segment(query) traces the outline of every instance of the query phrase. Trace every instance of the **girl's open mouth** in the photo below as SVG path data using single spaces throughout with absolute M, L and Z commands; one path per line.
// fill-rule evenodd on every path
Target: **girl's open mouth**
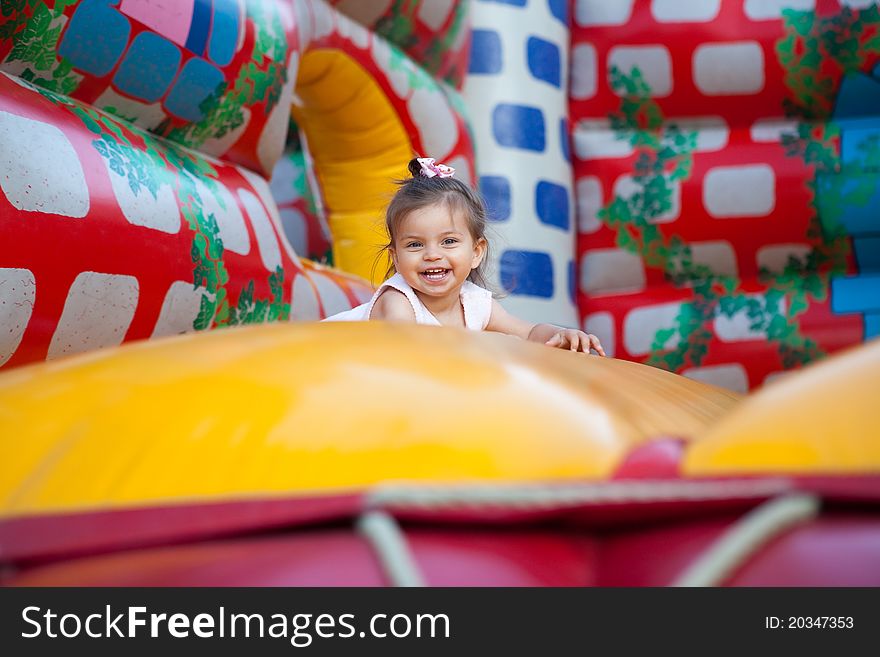
M 426 270 L 419 273 L 420 277 L 431 283 L 436 283 L 444 281 L 450 273 L 450 269 L 444 269 L 436 268 Z

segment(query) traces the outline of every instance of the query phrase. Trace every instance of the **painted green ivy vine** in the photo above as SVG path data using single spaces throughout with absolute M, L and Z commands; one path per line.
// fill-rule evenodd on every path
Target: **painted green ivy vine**
M 80 79 L 72 70 L 71 63 L 66 58 L 58 57 L 56 53 L 62 26 L 60 20 L 65 8 L 79 0 L 56 0 L 51 11 L 45 3 L 32 0 L 4 0 L 0 5 L 0 14 L 5 20 L 0 26 L 0 41 L 12 39 L 12 49 L 4 60 L 8 64 L 18 61 L 28 64 L 20 74 L 23 79 L 48 90 L 65 94 L 69 94 L 76 89 Z
M 672 326 L 659 330 L 654 337 L 648 362 L 675 371 L 702 363 L 712 337 L 712 321 L 719 316 L 731 317 L 744 312 L 753 331 L 762 331 L 777 345 L 783 366 L 790 369 L 825 355 L 815 341 L 801 334 L 799 318 L 814 301 L 826 301 L 830 277 L 845 273 L 850 245 L 840 220 L 846 205 L 866 205 L 877 189 L 880 166 L 880 139 L 863 139 L 854 160 L 844 165 L 840 157 L 841 127 L 829 121 L 843 75 L 864 71 L 880 57 L 880 9 L 876 5 L 857 11 L 844 6 L 838 13 L 822 17 L 811 11 L 783 10 L 784 35 L 775 46 L 790 95 L 783 103 L 786 116 L 799 120 L 794 131 L 781 137 L 787 155 L 801 159 L 814 173 L 807 181 L 812 213 L 805 237 L 811 249 L 804 257 L 790 257 L 781 271 L 759 270 L 759 282 L 766 286 L 761 295 L 744 294 L 738 277 L 721 275 L 705 265 L 694 262 L 691 247 L 678 235 L 667 236 L 654 221 L 671 207 L 674 184 L 689 178 L 697 135 L 666 122 L 639 70 L 626 75 L 612 68 L 610 82 L 622 99 L 619 111 L 609 117 L 618 139 L 627 141 L 638 151 L 633 179 L 637 192 L 626 198 L 617 195 L 599 213 L 600 219 L 615 232 L 618 247 L 640 256 L 648 267 L 660 269 L 671 284 L 690 287 L 694 297 L 683 304 Z
M 200 309 L 193 326 L 197 329 L 287 319 L 290 305 L 283 303 L 284 270 L 279 266 L 268 278 L 269 298 L 256 297 L 254 280 L 247 281 L 234 306 L 230 304 L 226 288 L 229 278 L 223 257 L 224 249 L 216 218 L 206 210 L 196 185 L 199 181 L 221 207 L 225 207 L 224 197 L 219 193 L 216 171 L 210 163 L 196 153 L 142 132 L 143 147 L 132 143 L 119 121 L 105 113 L 69 100 L 66 96 L 76 90 L 80 79 L 72 70 L 69 60 L 56 56 L 64 9 L 78 0 L 56 0 L 51 11 L 45 3 L 34 0 L 5 0 L 0 6 L 0 39 L 11 39 L 12 46 L 5 63 L 21 61 L 27 64 L 20 75 L 52 102 L 71 111 L 95 137 L 91 144 L 106 161 L 109 169 L 126 180 L 133 194 L 150 193 L 155 199 L 163 182 L 171 183 L 185 221 L 193 236 L 190 250 L 194 289 L 204 287 Z M 225 85 L 203 106 L 206 116 L 200 123 L 171 131 L 171 137 L 186 145 L 197 147 L 210 137 L 219 138 L 243 122 L 242 106 L 265 102 L 267 114 L 278 101 L 286 76 L 287 46 L 277 9 L 257 1 L 249 0 L 248 9 L 257 30 L 253 60 L 243 66 L 230 94 L 225 94 Z
M 628 141 L 637 152 L 633 178 L 637 191 L 626 197 L 617 195 L 599 211 L 599 218 L 616 233 L 616 244 L 622 249 L 640 256 L 647 267 L 661 270 L 668 281 L 676 287 L 691 287 L 693 298 L 682 303 L 673 325 L 656 331 L 647 363 L 674 371 L 702 364 L 713 336 L 713 321 L 720 316 L 731 318 L 743 312 L 748 319 L 750 330 L 765 332 L 769 340 L 777 344 L 785 368 L 807 362 L 822 354 L 815 342 L 801 334 L 797 317 L 807 308 L 803 302 L 781 305 L 788 292 L 802 293 L 801 302 L 811 294 L 824 294 L 825 286 L 818 290 L 791 275 L 791 269 L 782 276 L 768 273 L 767 288 L 761 296 L 742 292 L 740 278 L 715 272 L 707 265 L 694 261 L 692 247 L 679 235 L 666 235 L 656 220 L 671 209 L 674 187 L 690 177 L 697 134 L 665 121 L 659 106 L 650 96 L 650 89 L 637 68 L 627 75 L 612 67 L 610 84 L 621 97 L 620 110 L 609 117 L 617 139 Z
M 287 80 L 287 68 L 288 46 L 278 9 L 274 3 L 266 3 L 259 0 L 247 0 L 247 12 L 255 27 L 255 42 L 250 61 L 242 65 L 231 87 L 224 80 L 200 106 L 203 116 L 201 121 L 181 127 L 171 129 L 167 136 L 174 141 L 190 148 L 198 149 L 209 139 L 219 139 L 244 124 L 244 108 L 265 104 L 264 111 L 267 116 L 280 99 L 281 91 Z M 163 125 L 156 130 L 162 135 L 168 128 Z
M 230 305 L 226 287 L 229 277 L 223 258 L 224 248 L 214 214 L 206 211 L 196 183 L 201 183 L 221 206 L 225 207 L 224 197 L 219 192 L 216 170 L 210 162 L 196 153 L 145 133 L 139 133 L 143 141 L 143 148 L 132 143 L 122 125 L 115 117 L 71 101 L 51 91 L 36 87 L 38 91 L 52 102 L 69 110 L 97 137 L 91 144 L 107 161 L 108 167 L 115 173 L 126 179 L 133 194 L 147 192 L 156 197 L 163 178 L 172 182 L 182 215 L 193 236 L 190 251 L 193 269 L 193 289 L 204 288 L 206 292 L 201 296 L 200 309 L 193 326 L 195 330 L 288 319 L 291 305 L 283 302 L 284 271 L 280 266 L 268 276 L 270 295 L 265 299 L 255 297 L 253 280 L 248 281 L 240 293 L 235 306 Z
M 415 30 L 416 13 L 419 8 L 419 3 L 415 3 L 410 0 L 394 0 L 393 5 L 375 25 L 375 31 L 400 51 L 412 51 L 422 46 L 424 42 L 420 40 Z M 419 68 L 424 68 L 429 78 L 439 73 L 443 64 L 444 57 L 452 45 L 461 35 L 461 31 L 467 29 L 468 3 L 459 1 L 454 8 L 450 27 L 441 34 L 434 35 L 429 41 L 423 55 L 419 56 Z M 454 87 L 460 81 L 464 71 L 455 69 L 444 72 L 443 79 Z M 395 70 L 402 67 L 401 63 L 395 60 L 393 55 L 391 69 Z

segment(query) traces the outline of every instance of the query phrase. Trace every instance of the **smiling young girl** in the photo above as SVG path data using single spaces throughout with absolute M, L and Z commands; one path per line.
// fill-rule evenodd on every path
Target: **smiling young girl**
M 564 349 L 589 353 L 591 348 L 604 357 L 604 350 L 595 335 L 544 323 L 530 323 L 508 313 L 492 296 L 486 285 L 483 270 L 489 247 L 486 237 L 486 209 L 481 197 L 467 185 L 453 177 L 454 170 L 429 158 L 415 158 L 408 163 L 412 178 L 404 181 L 386 210 L 386 226 L 390 239 L 386 247 L 392 261 L 389 277 L 367 303 L 330 317 L 326 321 L 392 320 L 494 331 Z

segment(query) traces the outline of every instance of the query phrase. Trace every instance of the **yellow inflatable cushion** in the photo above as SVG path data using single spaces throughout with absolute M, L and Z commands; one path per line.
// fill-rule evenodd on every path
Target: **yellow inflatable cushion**
M 326 493 L 390 481 L 455 482 L 606 478 L 633 445 L 659 434 L 696 435 L 738 401 L 736 395 L 646 366 L 554 349 L 507 336 L 443 328 L 370 322 L 254 326 L 126 345 L 114 349 L 16 369 L 0 375 L 0 516 L 275 495 Z
M 755 393 L 687 450 L 683 465 L 684 473 L 691 475 L 719 475 L 749 473 L 880 473 L 880 424 L 877 419 L 880 396 L 880 340 L 875 340 L 811 366 L 801 372 L 795 372 Z

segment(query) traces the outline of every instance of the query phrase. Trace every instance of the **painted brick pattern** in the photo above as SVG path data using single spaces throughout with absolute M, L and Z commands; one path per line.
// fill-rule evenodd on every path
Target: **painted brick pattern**
M 811 248 L 806 237 L 813 201 L 808 185 L 814 173 L 801 159 L 786 154 L 782 136 L 796 132 L 798 123 L 785 115 L 789 93 L 776 47 L 785 35 L 783 10 L 813 11 L 817 4 L 811 0 L 723 2 L 719 0 L 668 0 L 636 1 L 572 0 L 572 64 L 570 94 L 577 238 L 578 304 L 582 326 L 613 346 L 616 356 L 645 362 L 652 353 L 660 356 L 677 346 L 674 334 L 658 350 L 656 342 L 674 328 L 680 308 L 695 298 L 692 285 L 674 285 L 641 254 L 610 255 L 622 250 L 615 233 L 601 215 L 616 198 L 646 193 L 643 181 L 633 182 L 639 150 L 631 144 L 632 132 L 617 134 L 609 118 L 621 108 L 620 90 L 613 87 L 612 67 L 629 76 L 636 67 L 649 88 L 650 101 L 663 117 L 664 127 L 674 123 L 695 137 L 688 176 L 672 183 L 671 206 L 649 219 L 667 237 L 675 235 L 691 246 L 693 262 L 706 265 L 719 275 L 736 277 L 739 295 L 765 303 L 766 272 L 781 272 L 792 258 L 805 260 Z M 825 300 L 814 300 L 798 318 L 801 332 L 828 353 L 870 337 L 878 328 L 880 232 L 873 203 L 843 208 L 841 220 L 852 239 L 852 254 L 846 257 L 845 273 L 828 285 Z M 743 309 L 732 317 L 719 317 L 712 323 L 708 351 L 698 366 L 686 362 L 677 370 L 693 377 L 737 389 L 756 387 L 783 368 L 777 345 L 767 341 L 767 333 L 750 329 L 751 320 Z M 841 157 L 858 150 L 860 142 L 879 134 L 880 87 L 870 71 L 876 56 L 867 56 L 866 71 L 842 82 L 834 116 L 844 124 Z M 826 14 L 841 10 L 833 1 L 822 8 Z M 785 297 L 777 308 L 783 315 L 788 307 Z

